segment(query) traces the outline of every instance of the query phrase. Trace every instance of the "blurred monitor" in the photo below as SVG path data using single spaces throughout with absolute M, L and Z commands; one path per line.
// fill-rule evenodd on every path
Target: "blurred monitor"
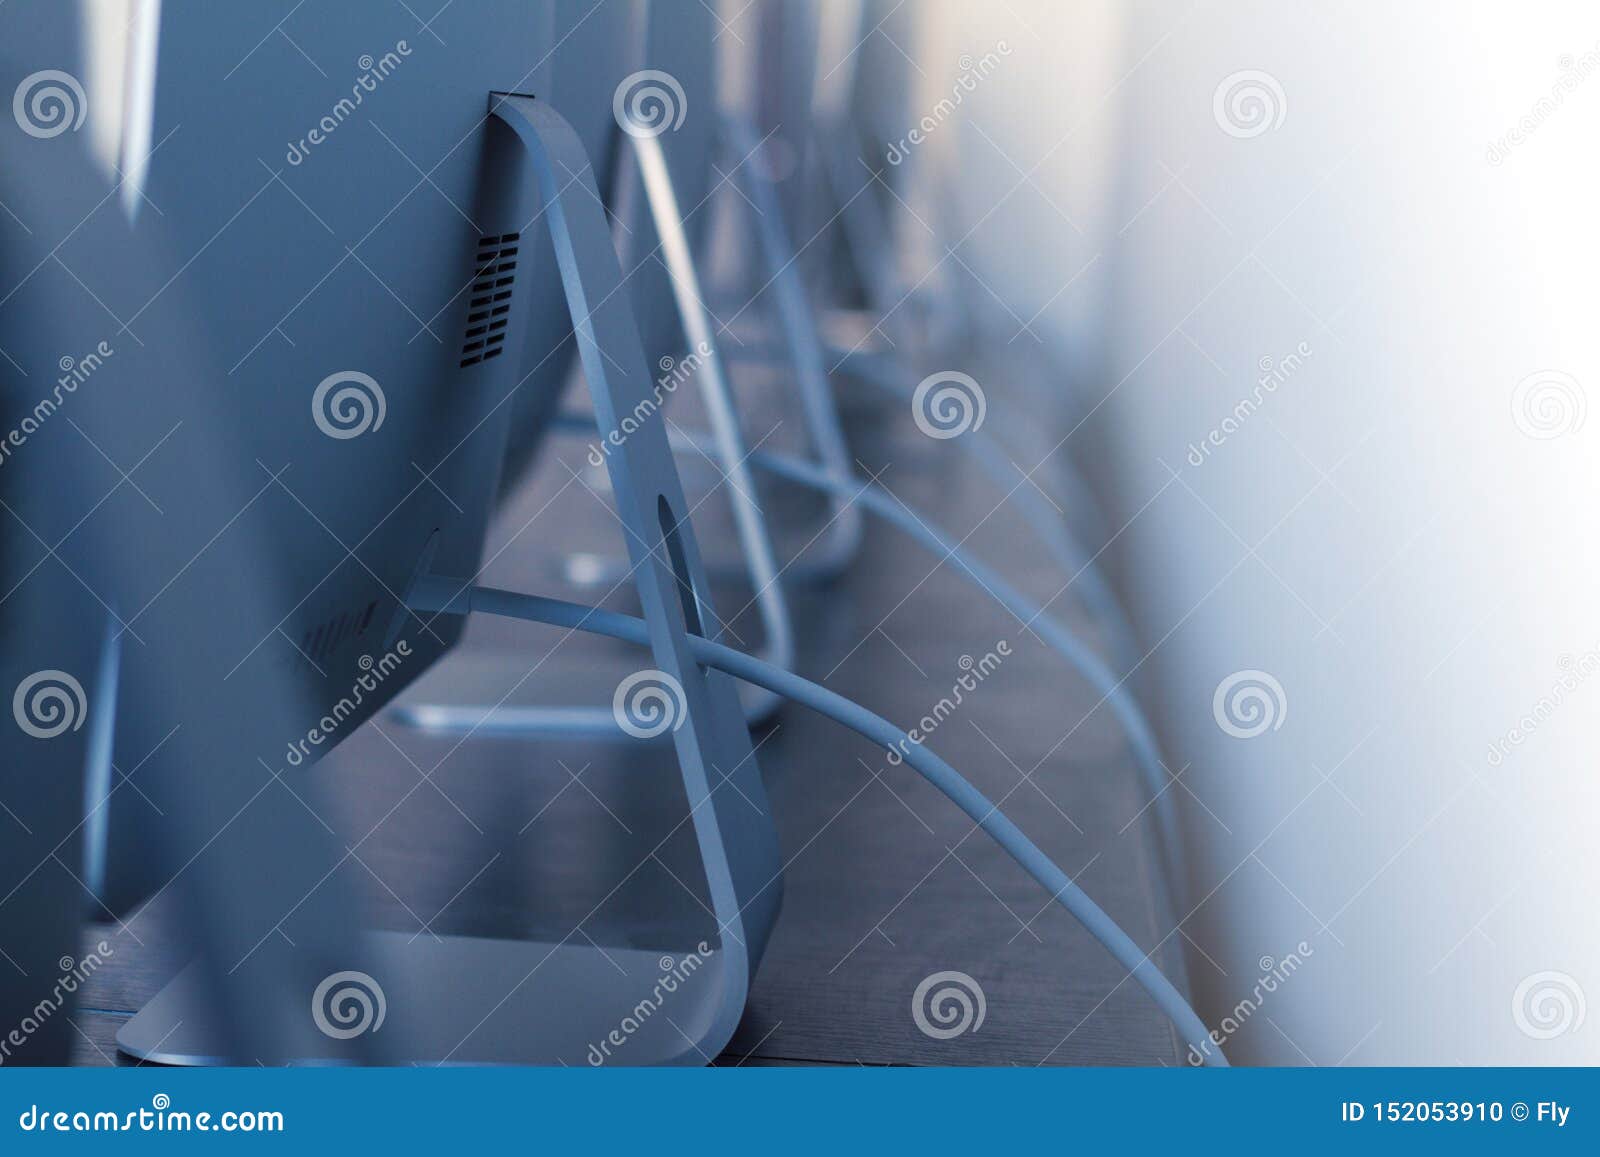
M 571 326 L 548 235 L 533 199 L 506 205 L 483 188 L 494 123 L 486 116 L 490 90 L 541 91 L 552 84 L 556 16 L 569 7 L 512 0 L 462 0 L 426 17 L 385 0 L 221 5 L 199 0 L 164 0 L 154 58 L 152 151 L 145 168 L 140 225 L 165 234 L 173 288 L 195 302 L 221 374 L 212 384 L 243 440 L 234 452 L 254 499 L 209 554 L 248 540 L 267 544 L 278 621 L 239 648 L 224 681 L 248 687 L 267 669 L 288 674 L 305 703 L 299 719 L 277 723 L 274 743 L 253 753 L 269 771 L 293 771 L 314 762 L 402 690 L 458 639 L 461 619 L 413 615 L 401 607 L 408 585 L 421 569 L 470 576 L 478 565 L 517 397 L 554 395 L 565 373 Z M 135 791 L 112 798 L 106 901 L 119 912 L 160 883 L 146 871 L 148 847 L 172 836 Z M 116 764 L 132 767 L 162 736 L 159 718 L 144 727 L 119 716 Z M 182 461 L 157 455 L 140 475 L 168 470 L 203 484 Z M 187 607 L 197 620 L 216 608 Z
M 643 36 L 642 69 L 666 77 L 641 77 L 634 87 L 653 84 L 671 105 L 672 126 L 658 136 L 691 247 L 697 253 L 708 235 L 714 204 L 713 166 L 720 135 L 716 31 L 717 17 L 711 7 L 652 0 Z M 679 359 L 688 348 L 661 242 L 647 203 L 637 164 L 626 146 L 626 137 L 613 117 L 610 130 L 622 155 L 615 172 L 614 199 L 619 223 L 616 232 L 619 252 L 648 361 L 653 365 L 668 357 Z

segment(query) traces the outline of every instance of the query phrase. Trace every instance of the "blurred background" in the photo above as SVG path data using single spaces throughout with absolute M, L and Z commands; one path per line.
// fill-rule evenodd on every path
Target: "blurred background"
M 1242 1032 L 1232 1055 L 1255 1063 L 1594 1063 L 1600 1038 L 1580 1028 L 1596 962 L 1596 928 L 1581 912 L 1594 887 L 1595 709 L 1587 684 L 1599 631 L 1591 592 L 1597 541 L 1587 518 L 1598 480 L 1586 399 L 1595 371 L 1594 187 L 1599 25 L 1586 4 L 1402 4 L 1377 14 L 1270 4 L 907 4 L 923 109 L 949 84 L 948 61 L 1007 41 L 1013 52 L 928 145 L 941 212 L 905 230 L 954 273 L 995 340 L 1047 348 L 1067 389 L 1060 432 L 1111 505 L 1114 568 L 1147 652 L 1138 676 L 1180 774 L 1194 908 L 1184 925 L 1193 979 L 1209 1016 L 1232 1007 L 1266 958 L 1305 938 L 1318 955 L 1272 998 L 1271 1029 Z M 1244 668 L 1269 672 L 1280 686 L 1271 730 L 1242 741 L 1213 719 L 1212 690 Z M 1532 989 L 1552 984 L 1565 1034 L 1531 1040 L 1513 1014 Z

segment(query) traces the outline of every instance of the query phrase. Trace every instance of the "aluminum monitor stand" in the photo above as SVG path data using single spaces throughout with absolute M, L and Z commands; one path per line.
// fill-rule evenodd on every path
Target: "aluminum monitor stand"
M 776 302 L 814 454 L 822 466 L 837 479 L 850 481 L 855 475 L 824 358 L 824 348 L 801 275 L 800 258 L 787 235 L 780 200 L 773 185 L 763 143 L 746 115 L 729 113 L 724 116 L 724 128 L 754 210 L 750 213 Z M 827 538 L 818 557 L 807 566 L 790 568 L 792 572 L 821 579 L 833 578 L 849 566 L 859 550 L 863 531 L 861 511 L 848 501 L 836 499 L 831 503 L 832 515 L 825 531 Z
M 838 481 L 852 481 L 854 472 L 825 361 L 826 347 L 818 331 L 801 273 L 799 256 L 788 237 L 781 203 L 771 177 L 763 143 L 744 114 L 723 114 L 723 134 L 753 210 L 750 215 L 768 281 L 761 287 L 774 293 L 788 359 L 792 364 L 809 440 L 820 464 Z M 661 224 L 662 189 L 672 193 L 663 171 L 652 186 L 647 149 L 636 150 L 646 178 L 646 189 L 667 256 L 686 329 L 697 324 L 709 334 L 710 325 L 682 222 L 674 203 L 668 224 Z M 827 581 L 844 572 L 859 552 L 863 531 L 862 512 L 846 499 L 834 497 L 829 501 L 830 518 L 813 541 L 816 551 L 807 563 L 786 563 L 782 571 L 795 580 Z M 718 410 L 733 412 L 732 394 L 725 382 L 719 354 L 716 381 L 705 381 L 704 391 L 724 461 L 730 460 L 732 441 L 723 433 Z M 585 555 L 581 574 L 569 563 L 567 577 L 573 582 L 600 585 L 616 582 L 621 572 Z M 759 533 L 739 524 L 752 578 L 760 568 L 755 542 L 771 543 L 758 509 Z M 773 351 L 729 351 L 739 361 L 782 360 Z M 740 474 L 727 471 L 736 488 L 745 488 L 748 471 L 740 452 Z M 458 722 L 430 711 L 428 726 Z M 679 247 L 666 244 L 669 231 L 683 239 Z
M 672 951 L 601 948 L 592 945 L 371 933 L 373 975 L 385 992 L 380 1033 L 404 1043 L 405 1059 L 422 1063 L 587 1064 L 668 975 L 674 976 L 670 1005 L 600 1057 L 605 1064 L 701 1064 L 716 1056 L 732 1037 L 781 901 L 781 868 L 770 808 L 731 678 L 701 669 L 691 658 L 687 633 L 698 628 L 705 575 L 689 524 L 679 521 L 685 502 L 664 428 L 656 418 L 640 424 L 607 459 L 656 666 L 681 686 L 684 719 L 673 735 L 720 940 L 704 949 L 693 931 Z M 651 381 L 588 159 L 572 128 L 552 109 L 530 96 L 494 94 L 484 222 L 502 233 L 519 232 L 524 175 L 531 162 L 542 216 L 548 221 L 597 417 L 610 429 L 650 395 Z M 219 1063 L 226 1057 L 224 1028 L 209 1018 L 193 965 L 153 999 L 118 1035 L 121 1048 L 148 1061 L 185 1064 Z M 338 1039 L 300 1060 L 317 1061 L 349 1055 Z M 231 1016 L 250 1016 L 254 1009 L 230 1009 Z M 273 943 L 273 955 L 293 950 Z
M 719 467 L 728 483 L 737 531 L 765 637 L 761 658 L 791 671 L 795 663 L 794 630 L 765 518 L 756 500 L 757 489 L 718 342 L 703 297 L 688 235 L 661 143 L 656 134 L 628 132 L 626 140 L 640 168 L 645 195 L 670 276 L 677 311 L 691 347 L 701 360 L 696 377 L 712 424 Z M 558 707 L 497 704 L 402 703 L 391 713 L 406 726 L 443 734 L 477 733 L 514 739 L 552 733 L 625 739 L 610 707 Z M 748 725 L 758 726 L 775 712 L 781 700 L 763 689 L 740 689 Z M 610 585 L 630 581 L 628 565 L 584 555 L 584 568 L 591 582 Z M 600 422 L 602 445 L 609 452 L 609 434 L 619 428 Z

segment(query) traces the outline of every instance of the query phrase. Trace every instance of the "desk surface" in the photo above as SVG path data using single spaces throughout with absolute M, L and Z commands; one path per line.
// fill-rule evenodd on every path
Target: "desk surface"
M 757 738 L 787 860 L 785 904 L 728 1063 L 1174 1064 L 1182 1055 L 1170 1026 L 1115 962 L 949 802 L 868 742 L 792 706 Z M 351 871 L 381 925 L 450 934 L 592 938 L 595 942 L 656 947 L 668 926 L 704 918 L 693 838 L 680 831 L 608 898 L 617 879 L 670 831 L 684 809 L 671 752 L 618 743 L 438 738 L 383 719 L 358 731 L 323 761 L 357 848 Z M 951 693 L 966 657 L 980 659 L 1004 638 L 1013 652 L 940 726 L 930 744 L 993 798 L 1184 986 L 1169 902 L 1157 874 L 1153 824 L 1113 721 L 1080 680 L 1017 620 L 979 595 L 956 570 L 893 532 L 871 525 L 856 567 L 828 588 L 792 588 L 805 673 L 907 725 Z M 1093 635 L 1090 625 L 1001 490 L 977 475 L 956 443 L 922 437 L 903 404 L 879 402 L 864 386 L 842 386 L 854 453 L 909 505 L 928 512 L 1064 621 Z M 602 480 L 584 465 L 582 444 L 559 442 L 498 520 L 486 582 L 593 601 L 603 592 L 567 589 L 555 576 L 557 542 L 612 555 L 619 547 Z M 86 941 L 110 940 L 116 954 L 85 989 L 75 1059 L 84 1064 L 127 1063 L 114 1049 L 115 1030 L 178 969 L 167 903 L 161 898 L 125 922 L 89 928 Z M 530 700 L 605 703 L 637 658 L 620 644 L 584 638 L 566 643 L 525 685 Z M 428 677 L 428 689 L 456 686 L 551 650 L 554 632 L 521 624 L 474 620 L 459 652 Z M 945 1041 L 925 1036 L 911 1016 L 913 990 L 927 975 L 948 969 L 968 973 L 983 988 L 987 1013 L 980 1029 Z M 1053 423 L 1022 391 L 990 387 L 987 430 L 1006 439 L 1022 471 L 1040 461 Z M 755 369 L 741 373 L 748 437 L 770 448 L 803 449 L 799 408 L 774 402 L 779 383 Z M 776 526 L 780 558 L 803 549 L 827 516 L 814 498 L 769 486 L 760 499 Z M 714 492 L 693 514 L 709 567 L 735 562 L 721 547 L 733 540 L 726 500 Z M 761 631 L 745 585 L 728 581 L 713 594 L 742 646 L 757 646 Z M 705 462 L 685 464 L 686 489 L 695 503 L 718 479 Z M 685 428 L 705 428 L 697 400 L 680 390 L 670 417 Z M 1054 477 L 1048 465 L 1035 476 L 1049 490 Z M 632 609 L 623 591 L 607 604 Z

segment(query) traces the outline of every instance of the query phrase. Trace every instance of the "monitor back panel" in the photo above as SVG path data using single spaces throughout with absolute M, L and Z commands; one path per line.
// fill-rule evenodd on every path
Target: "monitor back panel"
M 697 256 L 708 233 L 714 207 L 713 164 L 719 129 L 714 12 L 702 5 L 685 6 L 659 2 L 652 4 L 644 38 L 643 67 L 672 79 L 642 77 L 639 83 L 663 94 L 673 126 L 659 137 L 689 241 Z M 624 210 L 618 233 L 619 247 L 647 357 L 652 366 L 664 366 L 664 359 L 679 360 L 689 351 L 665 261 L 636 165 L 623 165 L 618 168 L 628 184 L 618 190 L 618 203 Z
M 232 661 L 209 663 L 218 715 L 247 722 L 218 759 L 247 751 L 247 775 L 297 775 L 371 716 L 455 642 L 461 620 L 409 615 L 402 602 L 418 569 L 469 577 L 477 571 L 516 396 L 559 389 L 571 326 L 545 224 L 531 195 L 512 205 L 486 194 L 490 92 L 546 89 L 550 81 L 551 7 L 519 0 L 464 0 L 423 16 L 386 0 L 236 5 L 169 0 L 162 7 L 150 158 L 138 228 L 161 236 L 158 287 L 107 299 L 138 332 L 182 299 L 206 356 L 190 356 L 171 338 L 171 370 L 214 402 L 226 427 L 226 459 L 243 492 L 237 518 L 172 589 L 134 594 L 173 637 L 210 630 L 230 636 Z M 162 822 L 134 791 L 112 799 L 107 901 L 118 910 L 161 881 L 139 870 Z M 157 651 L 126 647 L 115 762 L 134 767 L 165 735 L 172 711 L 146 711 L 149 690 L 169 676 Z M 242 629 L 239 600 L 206 597 L 192 581 L 200 571 L 258 571 L 270 612 Z M 183 454 L 155 453 L 138 475 L 152 494 L 210 485 L 211 473 Z M 254 701 L 252 688 L 290 688 Z
M 560 383 L 560 351 L 571 332 L 543 220 L 480 221 L 490 90 L 535 91 L 550 81 L 549 6 L 518 0 L 461 0 L 426 18 L 388 0 L 224 5 L 202 0 L 169 0 L 163 7 L 147 197 L 183 264 L 176 286 L 208 304 L 210 337 L 226 374 L 219 386 L 243 415 L 262 482 L 266 535 L 281 547 L 280 579 L 294 596 L 294 612 L 266 648 L 277 661 L 310 672 L 331 691 L 348 685 L 387 638 L 407 582 L 426 551 L 435 570 L 469 576 L 476 570 L 515 395 L 554 391 Z M 453 639 L 455 626 L 407 623 L 416 673 Z M 506 380 L 491 371 L 511 361 L 527 368 Z

